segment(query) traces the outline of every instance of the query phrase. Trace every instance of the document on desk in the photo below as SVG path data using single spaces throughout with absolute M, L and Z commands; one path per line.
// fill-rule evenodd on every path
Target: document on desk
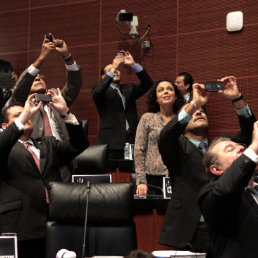
M 206 258 L 206 253 L 195 253 L 188 251 L 178 251 L 163 250 L 159 251 L 153 251 L 152 254 L 156 257 L 167 257 L 174 258 L 172 257 L 181 258 L 191 258 L 195 257 L 202 258 Z

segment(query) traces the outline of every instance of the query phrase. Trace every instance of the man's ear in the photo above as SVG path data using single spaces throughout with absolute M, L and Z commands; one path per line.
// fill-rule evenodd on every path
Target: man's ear
M 220 176 L 223 174 L 223 170 L 221 170 L 217 164 L 213 164 L 215 165 L 211 165 L 210 168 L 211 173 L 215 175 Z
M 184 86 L 186 87 L 184 88 L 189 89 L 190 85 L 189 83 Z
M 4 130 L 8 127 L 8 124 L 6 123 L 2 123 L 1 128 L 2 126 L 3 131 Z

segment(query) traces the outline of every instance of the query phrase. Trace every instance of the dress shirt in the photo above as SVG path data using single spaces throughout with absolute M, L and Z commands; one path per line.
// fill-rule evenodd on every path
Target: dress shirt
M 28 69 L 28 73 L 32 75 L 32 76 L 36 76 L 39 72 L 40 70 L 37 68 L 32 65 L 34 64 L 30 65 Z M 67 70 L 70 71 L 78 71 L 79 69 L 79 67 L 75 61 L 74 62 L 72 65 L 67 65 L 65 64 Z

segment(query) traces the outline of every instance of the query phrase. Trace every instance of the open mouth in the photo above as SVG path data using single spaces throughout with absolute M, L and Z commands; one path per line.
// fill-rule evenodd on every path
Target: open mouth
M 172 97 L 168 96 L 163 97 L 164 100 L 168 100 Z

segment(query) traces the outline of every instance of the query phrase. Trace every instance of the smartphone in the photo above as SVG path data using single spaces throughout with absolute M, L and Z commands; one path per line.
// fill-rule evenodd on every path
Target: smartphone
M 123 57 L 124 57 L 124 54 L 121 52 L 117 52 L 117 55 Z
M 50 95 L 44 94 L 36 94 L 35 97 L 35 101 L 39 103 L 41 101 L 44 103 L 48 103 L 52 101 L 52 99 Z
M 45 38 L 49 40 L 51 42 L 53 42 L 53 37 L 50 35 L 45 35 Z
M 224 88 L 222 82 L 216 81 L 209 81 L 204 83 L 206 91 L 212 92 L 216 92 L 220 90 L 223 90 Z

